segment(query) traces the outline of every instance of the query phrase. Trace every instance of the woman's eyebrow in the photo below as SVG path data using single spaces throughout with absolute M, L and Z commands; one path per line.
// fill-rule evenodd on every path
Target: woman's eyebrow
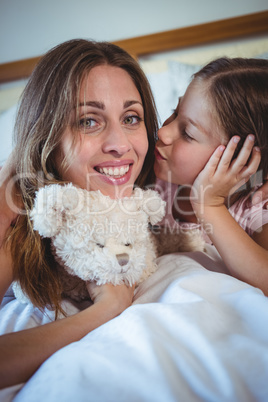
M 87 102 L 83 102 L 79 103 L 79 107 L 87 106 L 91 106 L 102 110 L 105 110 L 105 106 L 104 103 L 97 101 L 85 101 Z
M 140 104 L 143 108 L 143 106 L 142 102 L 141 102 L 137 100 L 127 100 L 129 101 L 125 101 L 123 106 L 124 108 L 125 109 L 135 104 Z
M 79 107 L 89 106 L 97 108 L 103 110 L 105 110 L 105 105 L 103 102 L 95 101 L 87 101 L 85 102 L 81 102 L 79 103 Z M 143 103 L 137 100 L 129 100 L 124 102 L 123 107 L 125 109 L 135 104 L 139 104 L 143 107 Z

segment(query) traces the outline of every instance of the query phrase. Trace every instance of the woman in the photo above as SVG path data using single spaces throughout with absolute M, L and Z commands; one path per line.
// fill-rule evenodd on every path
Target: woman
M 29 217 L 37 188 L 51 183 L 69 181 L 78 186 L 92 190 L 100 189 L 104 193 L 112 197 L 128 196 L 135 184 L 142 186 L 153 181 L 152 162 L 154 150 L 154 138 L 157 128 L 156 112 L 149 85 L 137 62 L 122 49 L 107 43 L 96 43 L 84 40 L 74 40 L 59 45 L 44 56 L 32 74 L 22 97 L 15 128 L 16 138 L 12 164 L 15 168 L 16 189 L 23 201 L 23 210 L 0 250 L 0 290 L 1 300 L 13 280 L 18 280 L 34 305 L 42 309 L 48 306 L 61 313 L 61 287 L 49 245 L 34 232 Z M 1 366 L 0 371 L 0 388 L 26 381 L 46 358 L 63 346 L 80 339 L 90 331 L 119 314 L 131 304 L 134 290 L 124 285 L 115 287 L 110 285 L 97 287 L 90 283 L 88 289 L 94 304 L 80 313 L 43 326 L 11 334 L 3 335 L 0 339 Z

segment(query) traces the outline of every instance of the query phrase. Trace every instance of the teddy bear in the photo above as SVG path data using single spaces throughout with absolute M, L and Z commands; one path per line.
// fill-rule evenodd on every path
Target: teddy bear
M 113 199 L 104 195 L 99 191 L 89 191 L 76 187 L 71 183 L 66 185 L 54 184 L 41 188 L 36 194 L 35 203 L 30 216 L 33 223 L 33 227 L 43 238 L 51 238 L 51 248 L 57 262 L 63 289 L 63 295 L 78 301 L 89 298 L 84 281 L 95 281 L 99 285 L 109 283 L 116 285 L 125 283 L 131 286 L 142 281 L 156 270 L 156 248 L 149 229 L 149 224 L 154 225 L 162 219 L 165 213 L 165 203 L 155 191 L 135 188 L 131 197 Z M 13 287 L 16 297 L 22 301 L 27 301 L 21 293 L 19 286 L 16 282 Z
M 143 190 L 135 187 L 132 196 L 116 199 L 104 195 L 99 191 L 89 191 L 76 187 L 71 183 L 64 185 L 54 184 L 43 187 L 36 194 L 35 203 L 30 215 L 34 230 L 38 231 L 41 237 L 51 238 L 51 248 L 57 262 L 57 268 L 60 274 L 63 291 L 63 297 L 69 297 L 74 300 L 81 301 L 89 298 L 85 283 L 87 281 L 95 281 L 99 285 L 110 283 L 116 285 L 124 283 L 129 285 L 138 284 L 147 278 L 157 269 L 156 258 L 168 252 L 195 250 L 200 250 L 203 246 L 199 235 L 190 237 L 174 236 L 171 242 L 167 234 L 162 231 L 151 230 L 165 216 L 165 203 L 157 192 L 153 190 Z M 19 284 L 15 282 L 13 288 L 16 297 L 22 302 L 27 302 L 27 297 L 22 293 Z

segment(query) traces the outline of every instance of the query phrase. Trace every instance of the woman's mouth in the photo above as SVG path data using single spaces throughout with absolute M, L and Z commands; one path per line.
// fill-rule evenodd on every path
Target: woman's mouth
M 100 173 L 107 176 L 115 178 L 119 178 L 125 175 L 129 170 L 129 165 L 123 165 L 125 166 L 115 167 L 96 167 L 95 169 Z
M 101 174 L 104 179 L 118 184 L 123 184 L 130 179 L 133 163 L 133 161 L 125 161 L 125 163 L 111 163 L 107 162 L 94 167 L 95 170 L 100 174 Z

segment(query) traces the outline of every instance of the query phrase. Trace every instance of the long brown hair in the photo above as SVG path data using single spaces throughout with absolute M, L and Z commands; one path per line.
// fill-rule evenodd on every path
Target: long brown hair
M 25 212 L 19 219 L 10 237 L 15 279 L 19 281 L 21 286 L 36 307 L 43 308 L 47 306 L 56 309 L 56 313 L 62 310 L 60 305 L 62 288 L 50 250 L 50 242 L 46 239 L 42 239 L 33 229 L 29 214 L 33 206 L 35 194 L 39 187 L 48 184 L 61 181 L 60 170 L 55 163 L 55 152 L 60 142 L 63 133 L 69 122 L 69 117 L 73 108 L 78 105 L 79 94 L 82 81 L 85 76 L 93 67 L 105 64 L 122 68 L 129 74 L 140 94 L 143 103 L 145 124 L 149 143 L 149 147 L 142 170 L 135 184 L 142 187 L 151 184 L 154 180 L 153 166 L 155 138 L 158 126 L 155 106 L 150 87 L 145 75 L 137 62 L 124 50 L 110 43 L 76 39 L 60 44 L 48 52 L 41 60 L 36 67 L 30 78 L 22 96 L 15 126 L 15 141 L 14 162 L 17 187 L 22 196 Z
M 237 156 L 246 138 L 250 134 L 254 134 L 256 139 L 255 144 L 260 148 L 261 154 L 261 161 L 258 170 L 261 174 L 262 178 L 266 178 L 268 173 L 268 60 L 263 59 L 243 58 L 219 58 L 209 63 L 194 75 L 193 81 L 200 80 L 208 85 L 206 89 L 214 112 L 219 123 L 226 134 L 228 140 L 235 135 L 239 135 L 241 139 L 236 151 Z M 249 184 L 247 189 L 240 194 L 247 195 L 252 189 Z

